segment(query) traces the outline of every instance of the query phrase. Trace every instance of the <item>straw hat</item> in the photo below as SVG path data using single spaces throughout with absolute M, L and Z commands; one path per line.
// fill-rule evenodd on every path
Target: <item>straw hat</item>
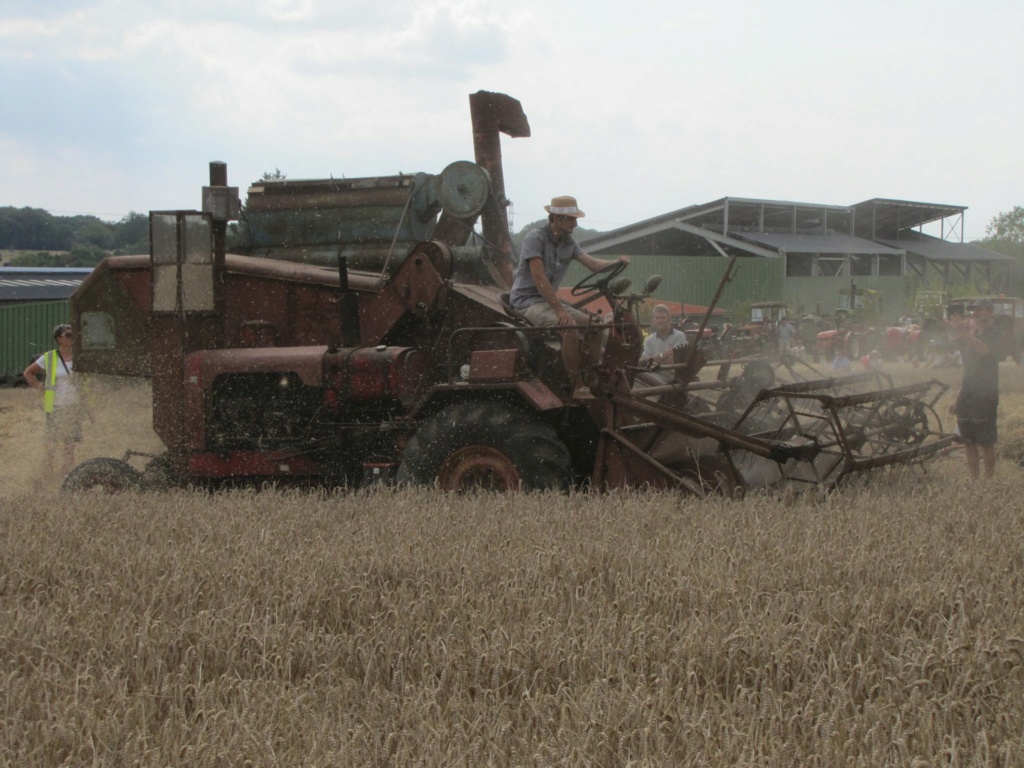
M 544 210 L 551 214 L 569 216 L 576 218 L 582 218 L 586 214 L 578 208 L 576 198 L 571 196 L 558 196 L 553 198 L 550 205 L 544 206 Z

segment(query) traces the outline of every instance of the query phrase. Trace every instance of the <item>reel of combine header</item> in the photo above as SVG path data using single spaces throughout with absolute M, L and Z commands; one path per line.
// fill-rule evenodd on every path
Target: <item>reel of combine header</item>
M 775 485 L 782 481 L 834 486 L 853 474 L 887 466 L 917 462 L 951 445 L 953 437 L 944 433 L 935 404 L 948 387 L 934 380 L 898 387 L 884 386 L 879 376 L 870 373 L 833 379 L 782 385 L 762 391 L 735 425 L 737 431 L 783 445 L 815 447 L 804 456 L 778 462 L 741 449 L 728 452 L 734 469 L 747 486 Z

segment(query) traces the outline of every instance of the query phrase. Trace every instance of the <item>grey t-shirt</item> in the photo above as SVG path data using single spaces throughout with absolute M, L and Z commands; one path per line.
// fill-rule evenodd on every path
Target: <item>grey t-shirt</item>
M 549 225 L 529 231 L 523 242 L 519 262 L 510 294 L 510 303 L 515 310 L 522 310 L 531 305 L 544 300 L 534 284 L 528 261 L 535 258 L 542 258 L 545 274 L 553 288 L 557 290 L 572 261 L 579 258 L 583 251 L 571 235 L 556 243 Z

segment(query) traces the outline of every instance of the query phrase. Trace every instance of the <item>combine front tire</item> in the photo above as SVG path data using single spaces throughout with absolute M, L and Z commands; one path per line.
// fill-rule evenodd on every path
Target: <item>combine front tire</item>
M 147 463 L 140 476 L 140 488 L 145 491 L 166 491 L 175 485 L 176 481 L 171 460 L 167 454 L 162 454 L 153 458 Z
M 449 407 L 425 421 L 405 449 L 397 477 L 398 484 L 428 485 L 435 483 L 444 490 L 464 490 L 477 489 L 502 491 L 535 490 L 567 490 L 570 482 L 570 454 L 551 426 L 528 413 L 505 404 L 479 401 L 458 404 Z
M 110 458 L 94 458 L 80 464 L 69 472 L 61 486 L 61 493 L 69 493 L 96 489 L 111 493 L 123 492 L 138 486 L 141 480 L 141 473 L 122 460 Z

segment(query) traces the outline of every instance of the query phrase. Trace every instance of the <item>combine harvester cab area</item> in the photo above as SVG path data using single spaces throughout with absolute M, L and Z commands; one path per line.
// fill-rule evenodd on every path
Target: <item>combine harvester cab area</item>
M 528 136 L 531 130 L 518 100 L 483 91 L 470 96 L 475 160 L 452 163 L 440 173 L 306 181 L 262 181 L 250 186 L 245 211 L 222 163 L 212 163 L 201 211 L 152 211 L 150 256 L 108 258 L 71 298 L 77 370 L 150 377 L 153 391 L 153 428 L 167 449 L 138 470 L 135 457 L 91 459 L 70 472 L 67 488 L 158 488 L 176 484 L 287 483 L 363 486 L 379 482 L 495 490 L 650 487 L 700 495 L 787 484 L 834 486 L 853 473 L 924 459 L 950 444 L 933 409 L 943 387 L 935 382 L 899 388 L 877 375 L 780 384 L 766 361 L 705 361 L 694 347 L 669 367 L 678 372 L 674 383 L 646 388 L 637 381 L 643 336 L 636 319 L 639 304 L 658 287 L 653 278 L 636 294 L 618 267 L 590 276 L 575 287 L 579 307 L 603 297 L 610 311 L 570 334 L 530 326 L 506 303 L 514 267 L 502 175 L 499 135 Z M 566 366 L 565 343 L 580 343 L 578 370 Z M 599 334 L 604 341 L 601 360 L 591 360 L 587 339 Z M 240 218 L 236 241 L 228 248 L 228 224 Z

